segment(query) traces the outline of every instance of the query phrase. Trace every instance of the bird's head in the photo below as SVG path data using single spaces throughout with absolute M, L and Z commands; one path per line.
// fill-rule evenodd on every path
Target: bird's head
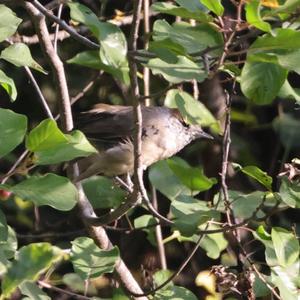
M 191 135 L 192 135 L 193 139 L 204 138 L 209 139 L 213 139 L 215 138 L 211 135 L 205 132 L 200 125 L 192 124 L 193 125 L 188 125 L 188 130 Z

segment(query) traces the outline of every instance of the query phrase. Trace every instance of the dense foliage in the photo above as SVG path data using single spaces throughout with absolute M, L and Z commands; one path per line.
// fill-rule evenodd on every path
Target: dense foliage
M 300 206 L 299 114 L 300 36 L 300 0 L 197 0 L 153 1 L 149 11 L 149 1 L 52 1 L 46 4 L 38 1 L 0 1 L 0 86 L 0 180 L 0 255 L 1 299 L 63 299 L 62 295 L 84 299 L 139 299 L 122 278 L 133 274 L 148 299 L 300 299 L 299 223 L 297 216 Z M 116 217 L 110 213 L 129 203 L 133 195 L 113 179 L 95 175 L 82 183 L 88 201 L 99 216 L 108 216 L 109 222 L 96 227 L 88 222 L 82 205 L 80 185 L 73 184 L 67 169 L 77 160 L 97 152 L 80 130 L 68 130 L 68 92 L 74 95 L 71 99 L 75 111 L 85 109 L 98 102 L 131 105 L 134 78 L 142 90 L 139 101 L 147 105 L 165 105 L 179 110 L 186 122 L 205 126 L 216 138 L 212 141 L 198 141 L 189 146 L 176 157 L 156 163 L 145 172 L 144 180 L 149 198 L 154 200 L 154 212 L 144 204 L 134 203 Z M 101 230 L 106 230 L 113 244 L 101 242 Z M 128 274 L 120 267 L 120 261 L 129 267 Z M 132 34 L 132 28 L 139 28 L 137 37 Z M 56 112 L 61 114 L 61 121 L 53 117 Z M 143 3 L 142 14 L 138 12 L 139 3 Z M 135 65 L 139 70 L 132 75 Z

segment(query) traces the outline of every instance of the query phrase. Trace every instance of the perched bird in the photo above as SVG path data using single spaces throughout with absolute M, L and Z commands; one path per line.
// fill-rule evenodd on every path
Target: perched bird
M 74 180 L 78 182 L 93 175 L 100 174 L 107 176 L 116 176 L 126 174 L 132 174 L 134 169 L 134 152 L 133 139 L 134 125 L 133 108 L 130 106 L 123 106 L 103 104 L 98 104 L 92 110 L 81 113 L 78 119 L 78 127 L 86 136 L 99 152 L 81 160 L 79 163 L 81 170 L 81 175 Z M 192 141 L 199 138 L 211 138 L 213 137 L 203 131 L 200 125 L 190 125 L 185 122 L 177 109 L 172 109 L 165 107 L 146 107 L 142 106 L 142 139 L 141 162 L 144 169 L 156 162 L 170 157 L 178 152 Z

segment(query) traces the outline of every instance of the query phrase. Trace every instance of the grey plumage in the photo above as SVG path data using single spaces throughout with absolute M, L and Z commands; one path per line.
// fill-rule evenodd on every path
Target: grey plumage
M 102 174 L 108 176 L 115 176 L 133 172 L 134 162 L 132 137 L 134 129 L 133 110 L 131 106 L 115 106 L 104 104 L 98 104 L 95 108 L 87 112 L 81 114 L 78 121 L 78 127 L 87 137 L 94 146 L 98 149 L 99 153 L 84 159 L 80 162 L 82 172 L 76 181 L 78 181 L 96 174 Z M 178 110 L 165 107 L 146 107 L 142 106 L 142 155 L 141 160 L 144 169 L 157 161 L 171 157 L 183 148 L 193 140 L 202 137 L 213 138 L 203 131 L 199 125 L 190 125 L 184 122 Z

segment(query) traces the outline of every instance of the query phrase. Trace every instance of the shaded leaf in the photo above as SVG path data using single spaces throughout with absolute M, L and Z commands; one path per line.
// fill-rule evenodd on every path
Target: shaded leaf
M 265 172 L 255 166 L 246 166 L 241 169 L 242 172 L 251 177 L 260 183 L 264 186 L 269 190 L 272 190 L 272 177 L 271 177 Z
M 41 274 L 45 272 L 52 264 L 62 258 L 63 254 L 62 250 L 47 243 L 36 243 L 20 248 L 20 249 L 17 257 L 8 268 L 8 271 L 4 278 L 2 282 L 2 296 L 9 297 L 11 294 L 19 285 L 28 280 L 37 280 Z
M 169 199 L 172 201 L 173 200 L 180 195 L 191 195 L 191 190 L 181 183 L 177 176 L 173 173 L 166 161 L 159 161 L 151 166 L 149 172 L 149 179 L 152 185 Z M 176 160 L 176 163 L 180 161 L 183 165 L 188 166 L 186 162 L 179 158 L 173 157 L 172 160 Z M 193 195 L 195 195 L 199 192 L 193 191 Z
M 119 187 L 109 178 L 101 176 L 94 176 L 87 179 L 82 182 L 85 194 L 95 209 L 96 208 L 115 208 L 119 206 L 122 202 L 126 200 L 126 194 L 124 190 Z
M 246 62 L 243 68 L 241 75 L 241 88 L 244 95 L 256 104 L 261 105 L 270 104 L 278 94 L 282 85 L 285 81 L 287 76 L 287 71 L 280 66 L 272 63 L 256 62 Z
M 100 70 L 102 70 L 112 75 L 121 81 L 128 86 L 129 84 L 129 69 L 127 64 L 117 67 L 118 68 L 108 65 L 104 64 L 100 58 L 99 53 L 98 51 L 85 51 L 79 53 L 75 56 L 67 61 L 68 63 L 75 64 L 95 69 Z
M 23 141 L 25 134 L 27 130 L 27 117 L 24 115 L 18 114 L 10 110 L 0 108 L 0 142 L 1 140 L 0 147 L 0 157 L 4 156 L 11 151 L 16 147 Z
M 167 81 L 174 83 L 178 83 L 184 81 L 188 81 L 194 79 L 201 83 L 207 76 L 207 74 L 203 68 L 203 64 L 197 64 L 192 61 L 184 56 L 177 56 L 176 61 L 172 63 L 169 63 L 158 58 L 150 59 L 147 64 L 143 64 L 147 67 L 150 68 L 153 74 L 155 75 L 159 74 L 163 76 Z
M 217 183 L 217 180 L 214 178 L 209 178 L 205 176 L 202 169 L 198 168 L 194 168 L 189 166 L 185 166 L 180 163 L 175 161 L 176 160 L 167 160 L 169 166 L 174 173 L 180 180 L 180 181 L 192 191 L 196 191 L 201 192 L 210 189 L 213 185 Z
M 282 86 L 279 92 L 278 97 L 286 99 L 293 99 L 299 103 L 300 103 L 300 92 L 299 88 L 295 89 L 292 87 L 288 81 L 287 79 Z
M 88 295 L 97 295 L 97 290 L 94 285 L 90 283 L 87 288 L 86 283 L 78 274 L 74 273 L 68 273 L 64 275 L 62 281 L 73 291 L 81 293 L 85 293 Z
M 49 300 L 51 299 L 46 293 L 42 291 L 42 289 L 38 287 L 36 283 L 30 281 L 26 281 L 21 284 L 20 285 L 19 287 L 22 294 L 23 295 L 27 296 L 29 298 L 23 298 L 23 300 L 27 299 L 38 300 Z
M 157 292 L 156 291 L 155 298 L 157 300 L 197 300 L 197 298 L 192 292 L 185 288 L 178 286 L 172 286 L 165 289 L 162 289 Z
M 4 186 L 3 189 L 7 189 L 14 193 L 18 196 L 24 199 L 32 201 L 38 206 L 47 205 L 59 210 L 66 211 L 70 210 L 76 205 L 77 201 L 78 193 L 76 187 L 65 177 L 64 177 L 49 173 L 43 176 L 34 176 L 21 182 L 16 185 L 10 187 Z M 0 186 L 2 189 L 2 184 Z
M 210 51 L 210 56 L 218 56 L 221 52 L 222 47 L 223 43 L 223 38 L 221 34 L 212 26 L 208 24 L 202 24 L 195 26 L 193 26 L 188 23 L 182 22 L 171 25 L 164 20 L 158 20 L 154 22 L 153 33 L 153 38 L 155 41 L 159 41 L 167 39 L 171 39 L 171 40 L 185 48 L 186 52 L 192 55 L 204 50 L 210 47 L 215 47 L 220 46 L 220 50 Z
M 8 226 L 8 233 L 6 241 L 1 241 L 0 244 L 0 248 L 5 258 L 10 259 L 15 256 L 16 251 L 18 246 L 18 243 L 15 231 L 11 228 L 13 227 Z
M 0 211 L 0 243 L 3 242 L 5 243 L 7 241 L 8 235 L 8 228 L 5 215 L 2 211 L 1 209 Z
M 293 208 L 300 208 L 300 186 L 298 182 L 293 182 L 288 180 L 288 178 L 284 177 L 283 177 L 281 181 L 281 183 L 279 193 L 282 200 L 289 206 Z
M 190 236 L 196 233 L 200 225 L 204 223 L 210 219 L 214 217 L 218 218 L 219 214 L 215 211 L 211 209 L 207 206 L 207 202 L 199 200 L 189 196 L 178 196 L 171 204 L 171 213 L 175 218 L 174 222 L 175 226 L 180 232 L 181 234 L 186 236 Z
M 197 9 L 193 11 L 189 10 L 184 7 L 180 7 L 168 2 L 155 2 L 150 8 L 154 11 L 180 17 L 187 19 L 193 19 L 202 22 L 208 22 L 212 21 L 212 17 L 201 10 Z
M 287 149 L 294 148 L 298 148 L 300 145 L 300 124 L 299 119 L 289 114 L 283 114 L 273 120 L 273 127 L 278 134 L 281 142 Z
M 71 261 L 76 272 L 81 278 L 85 280 L 91 278 L 97 277 L 105 273 L 109 273 L 113 272 L 116 263 L 119 258 L 119 250 L 115 247 L 110 250 L 105 250 L 101 249 L 96 245 L 92 239 L 85 237 L 79 237 L 72 242 Z

